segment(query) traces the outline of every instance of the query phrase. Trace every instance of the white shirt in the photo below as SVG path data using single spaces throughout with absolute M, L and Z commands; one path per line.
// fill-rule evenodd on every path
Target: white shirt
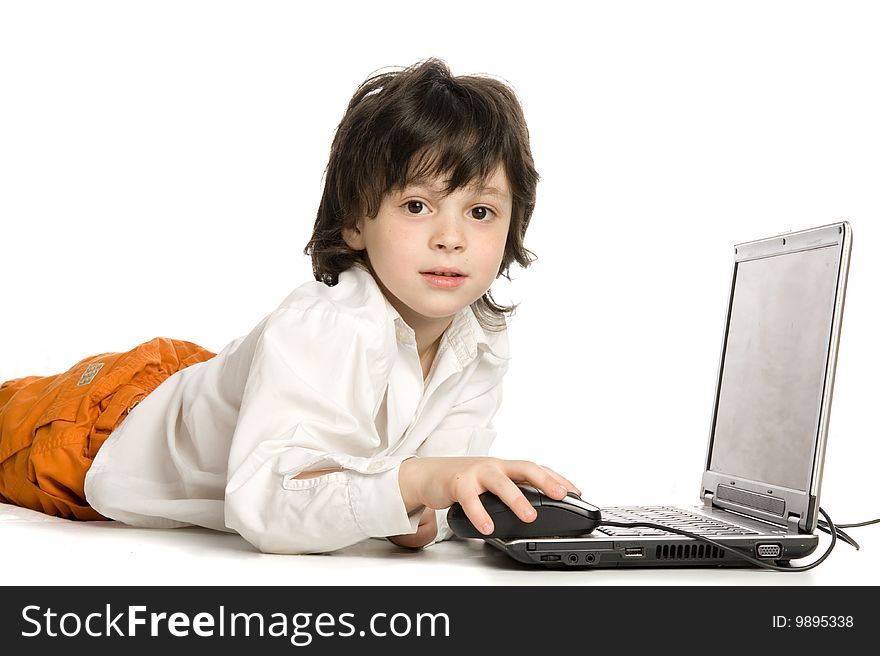
M 469 306 L 458 313 L 443 335 L 428 380 L 424 380 L 413 331 L 387 301 L 370 273 L 357 265 L 340 274 L 336 287 L 313 281 L 298 287 L 248 334 L 228 344 L 216 357 L 174 373 L 135 407 L 101 447 L 87 475 L 84 490 L 89 504 L 104 516 L 135 526 L 170 527 L 193 525 L 238 532 L 261 551 L 275 553 L 311 553 L 337 550 L 365 539 L 416 532 L 418 513 L 408 517 L 398 484 L 399 463 L 411 456 L 486 455 L 495 435 L 491 421 L 501 401 L 501 382 L 509 360 L 506 332 L 483 331 Z M 294 477 L 307 470 L 340 467 L 344 470 L 302 480 Z M 450 536 L 443 511 L 438 513 L 438 540 Z

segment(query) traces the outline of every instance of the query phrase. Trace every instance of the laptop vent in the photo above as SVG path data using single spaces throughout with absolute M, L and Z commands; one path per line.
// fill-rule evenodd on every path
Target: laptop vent
M 722 549 L 713 545 L 699 543 L 697 544 L 668 544 L 658 546 L 655 558 L 658 560 L 691 560 L 714 559 L 723 559 L 726 552 Z
M 718 485 L 716 496 L 717 499 L 730 501 L 740 505 L 764 511 L 780 516 L 784 515 L 785 504 L 783 499 L 773 497 L 744 490 L 740 490 L 726 485 Z

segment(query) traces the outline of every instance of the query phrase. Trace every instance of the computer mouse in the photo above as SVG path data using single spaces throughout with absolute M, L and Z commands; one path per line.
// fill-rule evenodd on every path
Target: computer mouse
M 591 532 L 601 521 L 600 509 L 585 501 L 571 491 L 563 500 L 557 500 L 547 496 L 537 489 L 529 485 L 519 483 L 518 487 L 536 510 L 538 516 L 531 522 L 524 522 L 497 496 L 490 492 L 485 492 L 479 496 L 484 507 L 493 520 L 494 528 L 491 534 L 483 534 L 472 524 L 459 503 L 454 503 L 448 510 L 447 521 L 454 534 L 460 537 L 477 538 L 564 537 L 583 535 Z

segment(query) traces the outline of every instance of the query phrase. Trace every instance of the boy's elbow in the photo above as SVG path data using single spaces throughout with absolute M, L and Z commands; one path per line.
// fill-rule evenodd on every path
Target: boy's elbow
M 303 555 L 328 553 L 345 548 L 366 539 L 361 536 L 335 536 L 325 533 L 308 533 L 304 531 L 286 531 L 266 530 L 245 525 L 230 526 L 260 552 L 268 554 L 291 555 Z
M 282 498 L 266 504 L 264 500 L 250 499 L 249 495 L 227 494 L 225 501 L 225 524 L 262 553 L 296 555 L 327 553 L 353 545 L 367 538 L 353 523 L 348 531 L 335 524 L 331 526 L 329 522 L 338 520 L 338 515 L 331 513 L 302 512 Z

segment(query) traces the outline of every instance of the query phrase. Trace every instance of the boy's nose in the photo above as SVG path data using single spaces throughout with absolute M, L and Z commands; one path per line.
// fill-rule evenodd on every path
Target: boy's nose
M 459 221 L 456 217 L 439 215 L 434 235 L 432 237 L 432 247 L 441 250 L 459 251 L 464 250 L 466 245 L 464 233 L 461 225 Z

